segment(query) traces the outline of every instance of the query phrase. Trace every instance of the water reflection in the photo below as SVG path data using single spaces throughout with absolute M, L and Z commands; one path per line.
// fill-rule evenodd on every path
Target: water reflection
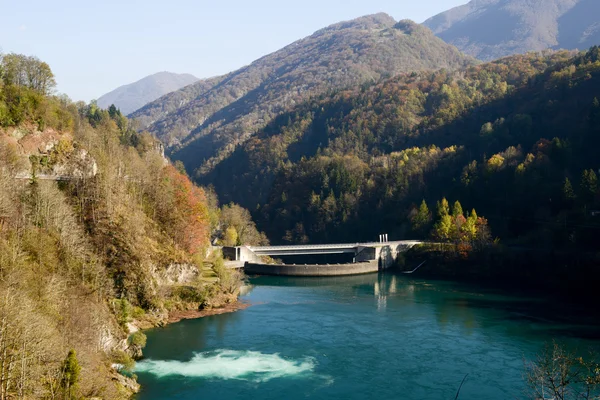
M 422 317 L 426 309 L 432 315 L 441 330 L 458 329 L 465 335 L 471 335 L 482 327 L 491 327 L 505 329 L 508 335 L 522 333 L 522 323 L 529 324 L 529 329 L 537 331 L 545 331 L 557 337 L 566 336 L 590 339 L 600 339 L 600 328 L 597 321 L 589 311 L 581 307 L 577 308 L 547 299 L 526 295 L 517 296 L 505 294 L 503 291 L 452 282 L 423 280 L 392 273 L 371 274 L 341 277 L 258 277 L 250 279 L 250 284 L 259 287 L 275 287 L 310 288 L 323 297 L 344 299 L 369 295 L 373 296 L 373 304 L 378 312 L 387 312 L 391 310 L 404 310 L 405 315 L 418 305 L 418 314 L 415 310 L 415 318 Z M 511 320 L 518 324 L 507 324 Z

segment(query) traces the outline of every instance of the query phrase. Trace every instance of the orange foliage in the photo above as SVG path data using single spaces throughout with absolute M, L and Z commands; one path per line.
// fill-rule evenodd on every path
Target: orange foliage
M 171 165 L 169 165 L 163 170 L 167 181 L 171 186 L 172 200 L 175 210 L 173 210 L 174 219 L 170 228 L 173 238 L 187 251 L 193 254 L 208 246 L 209 242 L 210 227 L 207 202 L 204 190 L 196 186 L 184 175 Z

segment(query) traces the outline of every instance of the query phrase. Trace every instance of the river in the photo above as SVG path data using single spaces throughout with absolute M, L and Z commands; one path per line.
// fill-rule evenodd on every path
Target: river
M 579 351 L 600 345 L 600 325 L 583 309 L 569 307 L 534 296 L 519 296 L 459 283 L 420 280 L 392 274 L 373 274 L 362 276 L 331 278 L 289 278 L 261 277 L 250 280 L 251 290 L 241 299 L 252 304 L 249 308 L 233 313 L 182 322 L 147 332 L 146 359 L 137 364 L 136 371 L 143 388 L 138 400 L 165 399 L 307 399 L 453 399 L 464 377 L 468 374 L 459 399 L 524 399 L 524 360 L 531 358 L 554 338 Z

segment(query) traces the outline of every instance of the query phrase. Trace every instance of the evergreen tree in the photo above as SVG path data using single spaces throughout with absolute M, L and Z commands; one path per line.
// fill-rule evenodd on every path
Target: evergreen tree
M 598 181 L 596 173 L 591 169 L 587 170 L 584 170 L 582 174 L 581 185 L 581 193 L 583 200 L 587 203 L 592 202 L 595 198 L 596 194 L 598 190 Z
M 575 199 L 575 193 L 573 189 L 572 185 L 569 179 L 565 177 L 565 181 L 563 187 L 563 195 L 565 200 L 569 202 Z
M 412 219 L 413 229 L 417 232 L 422 232 L 426 230 L 431 221 L 432 216 L 430 211 L 424 199 L 417 212 Z
M 75 392 L 77 388 L 77 384 L 79 379 L 79 375 L 81 370 L 77 359 L 75 350 L 71 349 L 68 354 L 63 364 L 62 371 L 62 380 L 61 384 L 65 392 L 65 399 L 72 399 L 76 397 Z

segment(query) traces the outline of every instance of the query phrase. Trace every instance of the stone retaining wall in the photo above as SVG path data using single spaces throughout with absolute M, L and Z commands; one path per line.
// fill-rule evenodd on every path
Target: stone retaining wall
M 247 274 L 262 275 L 291 276 L 335 276 L 354 275 L 371 273 L 379 271 L 378 261 L 347 264 L 315 265 L 274 265 L 251 263 L 247 262 L 244 267 Z

